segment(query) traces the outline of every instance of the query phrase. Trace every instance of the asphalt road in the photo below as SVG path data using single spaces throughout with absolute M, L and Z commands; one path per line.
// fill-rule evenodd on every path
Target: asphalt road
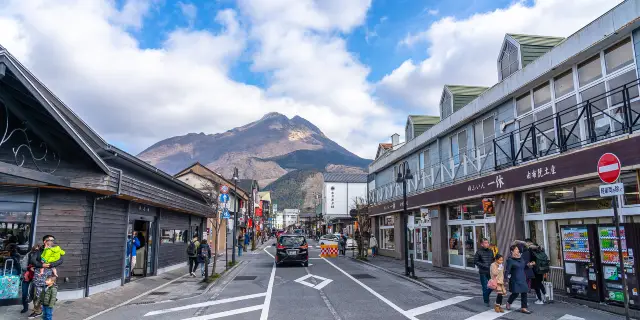
M 582 306 L 559 303 L 544 305 L 529 305 L 534 314 L 526 315 L 514 312 L 498 314 L 483 305 L 480 292 L 475 295 L 468 292 L 456 294 L 445 288 L 428 288 L 387 273 L 376 268 L 342 257 L 325 259 L 319 258 L 320 249 L 315 241 L 310 241 L 311 258 L 309 267 L 297 266 L 275 267 L 272 256 L 275 250 L 271 246 L 260 252 L 246 253 L 242 258 L 242 264 L 224 277 L 213 290 L 201 296 L 184 300 L 150 304 L 130 304 L 102 315 L 95 319 L 182 319 L 186 320 L 233 319 L 261 320 L 272 319 L 284 320 L 289 319 L 361 319 L 365 320 L 384 319 L 437 319 L 456 320 L 468 319 L 477 320 L 506 319 L 555 319 L 569 320 L 592 319 L 619 319 L 623 318 Z

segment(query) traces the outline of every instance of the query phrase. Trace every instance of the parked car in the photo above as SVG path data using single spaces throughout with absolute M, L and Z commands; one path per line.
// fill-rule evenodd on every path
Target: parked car
M 280 266 L 284 263 L 302 263 L 306 268 L 308 265 L 308 245 L 306 239 L 303 235 L 287 234 L 282 234 L 278 239 L 277 243 L 275 244 L 276 248 L 276 253 L 275 258 L 276 266 Z
M 339 241 L 340 233 L 335 233 L 337 234 L 331 234 L 323 235 L 320 239 L 320 245 L 330 244 L 337 245 L 338 245 Z M 346 250 L 356 249 L 357 245 L 354 239 L 347 237 L 346 246 Z

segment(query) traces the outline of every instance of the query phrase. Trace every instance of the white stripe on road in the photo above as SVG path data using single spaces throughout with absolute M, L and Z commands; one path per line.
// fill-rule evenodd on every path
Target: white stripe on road
M 601 173 L 613 171 L 620 169 L 618 163 L 614 163 L 612 164 L 611 164 L 599 167 L 598 170 Z
M 407 311 L 405 313 L 411 316 L 415 316 L 419 315 L 438 309 L 461 302 L 471 299 L 473 298 L 471 297 L 459 296 L 455 296 L 455 297 L 421 306 Z
M 325 258 L 321 258 L 324 260 L 336 269 L 355 282 L 375 296 L 382 301 L 409 319 L 414 320 L 419 320 L 413 316 L 408 314 L 403 310 L 399 307 L 384 297 L 349 274 Z M 265 318 L 260 320 L 266 320 Z
M 559 320 L 586 320 L 583 318 L 574 316 L 569 314 L 565 314 L 564 316 L 558 319 Z
M 263 308 L 263 305 L 256 305 L 254 306 L 231 310 L 217 313 L 206 315 L 188 318 L 182 319 L 185 320 L 204 320 L 215 319 L 230 316 L 259 310 Z
M 262 249 L 264 250 L 263 251 L 273 258 L 275 258 L 273 255 L 266 250 L 268 248 L 266 247 Z
M 266 320 L 268 319 L 270 304 L 273 289 L 273 285 L 276 271 L 276 266 L 275 262 L 274 262 L 271 273 L 266 294 L 265 301 L 263 306 L 261 315 L 260 320 Z
M 194 308 L 204 307 L 232 302 L 239 301 L 261 297 L 266 296 L 266 293 L 257 293 L 259 294 L 254 294 L 236 297 L 218 300 L 216 300 L 200 303 L 177 307 L 167 309 L 148 312 L 145 316 L 157 315 L 172 312 L 186 310 Z
M 504 313 L 498 313 L 493 309 L 480 313 L 466 319 L 464 320 L 491 320 L 499 318 L 504 315 L 513 311 L 514 310 L 519 310 L 521 306 L 519 301 L 515 301 L 514 302 L 511 306 L 511 310 L 506 310 L 506 308 Z

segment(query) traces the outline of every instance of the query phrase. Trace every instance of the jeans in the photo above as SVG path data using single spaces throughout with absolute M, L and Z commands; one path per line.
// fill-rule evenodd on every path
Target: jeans
M 189 273 L 195 273 L 196 269 L 197 271 L 198 264 L 197 257 L 189 257 Z
M 487 285 L 489 280 L 489 275 L 485 274 L 480 274 L 480 281 L 482 288 L 483 299 L 484 303 L 488 304 L 489 302 L 489 296 L 492 291 L 492 289 L 489 289 Z
M 518 296 L 519 295 L 520 295 L 521 301 L 521 307 L 522 309 L 526 309 L 528 305 L 527 302 L 527 293 L 525 292 L 523 293 L 511 293 L 511 295 L 509 297 L 507 302 L 510 304 L 511 304 L 515 301 Z
M 378 248 L 375 247 L 373 247 L 371 248 L 372 252 L 372 256 L 375 256 L 376 254 L 376 249 Z
M 241 245 L 239 245 L 238 248 L 238 256 L 242 256 L 243 249 Z
M 200 264 L 200 268 L 202 276 L 206 275 L 205 274 L 205 268 L 208 263 L 208 259 L 207 261 L 206 258 L 204 262 Z
M 42 316 L 42 320 L 52 320 L 53 318 L 53 307 L 46 306 L 42 306 L 43 311 Z
M 42 306 L 40 300 L 40 296 L 44 291 L 44 287 L 36 287 L 35 286 L 34 291 L 33 306 L 34 304 L 33 312 L 37 314 L 41 314 L 43 311 Z
M 537 274 L 536 274 L 534 279 L 532 281 L 532 286 L 535 291 L 538 300 L 543 300 L 543 299 L 546 294 L 546 290 L 543 284 L 542 283 L 543 279 L 543 275 Z
M 28 310 L 29 306 L 29 292 L 30 282 L 23 281 L 22 284 L 22 302 L 23 308 L 24 310 Z

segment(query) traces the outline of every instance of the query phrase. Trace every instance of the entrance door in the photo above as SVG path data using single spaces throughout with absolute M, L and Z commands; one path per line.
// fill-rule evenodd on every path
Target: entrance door
M 151 221 L 147 223 L 148 228 L 147 229 L 146 254 L 147 252 L 146 259 L 146 271 L 145 276 L 152 276 L 155 272 L 155 256 L 153 248 L 153 245 L 155 237 L 155 222 Z
M 133 269 L 131 264 L 132 260 L 132 255 L 131 257 L 133 243 L 132 238 L 134 226 L 134 222 L 130 221 L 127 228 L 127 241 L 125 259 L 125 282 L 129 282 L 131 279 L 131 273 L 132 269 Z
M 428 261 L 432 261 L 432 251 L 431 246 L 432 248 L 431 239 L 431 227 L 429 226 L 427 227 L 422 229 L 422 237 L 423 255 L 423 259 Z
M 417 260 L 423 260 L 423 257 L 422 248 L 424 244 L 421 242 L 422 238 L 421 234 L 424 229 L 416 228 L 414 234 L 415 251 L 415 255 Z
M 476 249 L 475 242 L 476 237 L 475 236 L 475 230 L 473 226 L 463 226 L 463 235 L 464 255 L 465 259 L 464 260 L 466 268 L 474 268 L 474 257 Z

